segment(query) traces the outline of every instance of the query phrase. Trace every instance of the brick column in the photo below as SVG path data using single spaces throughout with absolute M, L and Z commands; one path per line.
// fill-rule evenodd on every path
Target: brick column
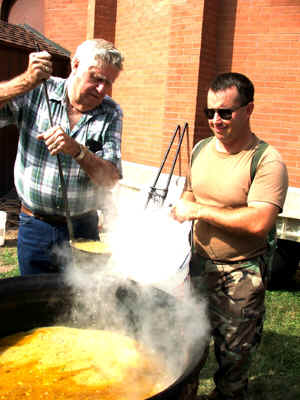
M 201 136 L 208 136 L 207 122 L 201 117 L 204 91 L 203 86 L 215 72 L 216 48 L 216 14 L 217 0 L 162 0 L 158 1 L 146 0 L 142 2 L 133 0 L 118 0 L 116 32 L 116 45 L 125 53 L 125 68 L 114 86 L 113 95 L 123 108 L 124 112 L 123 156 L 125 160 L 153 166 L 159 166 L 168 147 L 172 135 L 179 123 L 183 129 L 185 122 L 189 124 L 189 135 L 184 139 L 175 171 L 177 175 L 185 175 L 188 164 L 189 153 L 200 132 L 200 125 L 203 129 Z M 177 142 L 176 140 L 166 166 L 169 168 L 174 158 Z
M 88 6 L 87 29 L 87 39 L 97 38 L 101 38 L 105 39 L 114 43 L 115 39 L 116 12 L 117 0 L 88 0 Z
M 207 122 L 203 114 L 203 107 L 206 102 L 207 88 L 208 83 L 216 73 L 216 37 L 218 0 L 179 0 L 173 2 L 171 16 L 169 58 L 167 76 L 167 83 L 164 128 L 164 138 L 167 143 L 170 139 L 169 130 L 179 122 L 183 126 L 186 121 L 189 126 L 188 134 L 183 141 L 180 154 L 175 171 L 180 175 L 185 174 L 189 163 L 191 148 L 201 138 L 206 137 L 210 134 Z

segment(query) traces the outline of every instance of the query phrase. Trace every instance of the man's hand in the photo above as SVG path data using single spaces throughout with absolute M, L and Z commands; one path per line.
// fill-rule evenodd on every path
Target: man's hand
M 28 66 L 25 72 L 8 81 L 0 82 L 0 108 L 4 106 L 7 102 L 17 96 L 25 93 L 33 89 L 42 83 L 43 80 L 49 78 L 52 72 L 52 68 L 51 55 L 45 51 L 40 52 L 36 52 L 29 55 L 29 59 Z
M 198 213 L 199 209 L 199 205 L 192 201 L 187 200 L 182 198 L 171 208 L 170 215 L 176 220 L 181 223 L 188 220 L 193 220 L 197 218 Z
M 45 143 L 51 155 L 53 156 L 61 152 L 71 155 L 73 157 L 80 152 L 80 146 L 78 142 L 65 133 L 63 129 L 59 126 L 54 126 L 43 133 L 38 135 L 37 138 L 39 140 L 43 140 Z
M 90 151 L 87 152 L 84 158 L 78 162 L 83 170 L 87 173 L 93 183 L 102 186 L 112 188 L 120 178 L 119 172 L 115 165 L 111 162 L 103 159 L 99 157 Z M 80 153 L 80 147 L 79 143 L 65 133 L 63 129 L 59 126 L 55 126 L 42 133 L 37 136 L 37 140 L 43 140 L 49 151 L 52 156 L 56 155 L 61 152 L 65 154 L 68 154 L 74 157 Z
M 47 51 L 42 51 L 40 52 L 34 52 L 29 55 L 29 60 L 27 69 L 25 72 L 25 77 L 28 81 L 34 87 L 41 83 L 44 80 L 50 77 L 53 70 L 51 56 Z

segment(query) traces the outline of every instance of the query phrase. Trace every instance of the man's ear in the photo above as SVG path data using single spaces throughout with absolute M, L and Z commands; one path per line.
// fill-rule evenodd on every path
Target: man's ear
M 254 108 L 254 102 L 251 102 L 247 104 L 247 111 L 249 118 L 253 112 Z
M 73 57 L 71 62 L 71 66 L 72 72 L 76 72 L 77 68 L 78 70 L 79 63 L 79 59 L 75 57 Z

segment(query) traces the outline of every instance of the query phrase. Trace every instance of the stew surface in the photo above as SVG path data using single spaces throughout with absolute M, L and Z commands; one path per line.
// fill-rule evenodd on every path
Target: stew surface
M 96 241 L 77 241 L 73 242 L 72 241 L 72 246 L 77 249 L 82 250 L 86 252 L 94 253 L 97 254 L 110 253 L 110 248 L 108 244 L 104 242 Z
M 110 331 L 74 328 L 59 326 L 38 328 L 28 332 L 23 332 L 0 339 L 0 399 L 7 400 L 25 399 L 38 400 L 42 399 L 53 400 L 71 399 L 84 400 L 140 400 L 154 395 L 172 383 L 166 373 L 163 362 L 159 357 L 128 336 Z

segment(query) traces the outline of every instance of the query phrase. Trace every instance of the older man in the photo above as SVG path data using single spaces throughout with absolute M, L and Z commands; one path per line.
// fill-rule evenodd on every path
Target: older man
M 18 239 L 18 249 L 19 267 L 22 275 L 58 271 L 65 261 L 58 255 L 57 248 L 69 241 L 70 225 L 67 225 L 64 191 L 67 195 L 67 200 L 74 236 L 95 240 L 99 239 L 97 213 L 98 189 L 102 187 L 112 187 L 121 176 L 121 150 L 122 112 L 120 108 L 108 95 L 123 66 L 123 55 L 110 43 L 101 39 L 84 41 L 77 49 L 71 63 L 71 73 L 67 80 L 51 76 L 52 70 L 51 55 L 45 51 L 30 53 L 28 66 L 25 72 L 9 81 L 0 83 L 0 127 L 15 123 L 19 128 L 20 135 L 15 166 L 15 186 L 22 203 Z M 46 80 L 53 124 L 50 124 L 46 100 L 41 83 Z M 63 180 L 59 173 L 59 159 L 63 173 Z M 65 191 L 61 187 L 65 181 Z

